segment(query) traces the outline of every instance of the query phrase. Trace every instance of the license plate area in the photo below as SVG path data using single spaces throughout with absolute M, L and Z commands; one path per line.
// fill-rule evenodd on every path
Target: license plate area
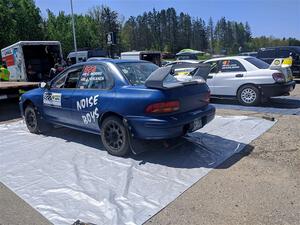
M 195 119 L 191 124 L 190 122 L 189 131 L 192 132 L 193 132 L 201 128 L 202 128 L 203 125 L 202 118 L 199 118 Z

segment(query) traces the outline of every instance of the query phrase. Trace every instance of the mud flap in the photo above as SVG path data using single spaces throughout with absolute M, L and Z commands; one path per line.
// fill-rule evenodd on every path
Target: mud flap
M 144 140 L 136 138 L 134 136 L 132 132 L 131 128 L 126 119 L 123 119 L 123 122 L 127 130 L 129 143 L 132 153 L 135 155 L 141 154 L 141 153 L 153 150 L 167 150 L 165 151 L 171 150 L 184 144 L 186 141 L 183 137 L 170 139 L 160 140 Z
M 144 152 L 156 150 L 163 151 L 170 151 L 179 147 L 187 143 L 187 140 L 183 137 L 171 139 L 161 140 L 143 140 L 132 137 L 130 137 L 130 146 L 133 153 L 133 154 L 137 155 L 140 154 Z

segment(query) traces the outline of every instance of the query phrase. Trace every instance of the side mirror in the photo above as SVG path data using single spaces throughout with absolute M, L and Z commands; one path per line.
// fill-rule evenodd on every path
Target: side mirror
M 50 87 L 49 83 L 45 82 L 41 82 L 40 84 L 39 82 L 39 87 L 45 89 L 49 89 Z

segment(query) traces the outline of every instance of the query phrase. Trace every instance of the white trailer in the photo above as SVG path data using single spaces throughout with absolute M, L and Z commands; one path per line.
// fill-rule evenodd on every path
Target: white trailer
M 134 51 L 130 52 L 122 52 L 121 55 L 121 59 L 138 60 L 144 60 L 149 61 L 158 65 L 159 66 L 161 66 L 161 52 L 159 51 Z
M 89 50 L 73 52 L 70 52 L 67 57 L 67 61 L 71 61 L 72 65 L 73 64 L 81 62 L 84 62 L 88 60 L 90 58 L 99 57 L 106 58 L 107 56 L 107 52 L 103 50 L 99 49 L 92 49 L 94 50 Z
M 10 77 L 9 81 L 32 81 L 36 82 L 46 80 L 48 76 L 50 70 L 54 65 L 57 62 L 63 58 L 62 53 L 61 46 L 60 42 L 56 41 L 20 41 L 1 50 L 1 56 L 3 61 L 5 62 L 10 73 Z

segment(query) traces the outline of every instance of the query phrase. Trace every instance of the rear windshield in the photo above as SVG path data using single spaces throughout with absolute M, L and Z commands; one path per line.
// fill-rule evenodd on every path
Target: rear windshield
M 133 85 L 140 85 L 144 84 L 149 75 L 159 67 L 152 63 L 142 62 L 128 62 L 124 63 L 118 63 L 117 65 L 122 72 L 130 82 Z
M 244 59 L 258 68 L 261 69 L 265 69 L 269 68 L 270 65 L 263 61 L 257 58 L 251 57 L 252 58 L 248 57 L 250 58 L 246 58 Z

